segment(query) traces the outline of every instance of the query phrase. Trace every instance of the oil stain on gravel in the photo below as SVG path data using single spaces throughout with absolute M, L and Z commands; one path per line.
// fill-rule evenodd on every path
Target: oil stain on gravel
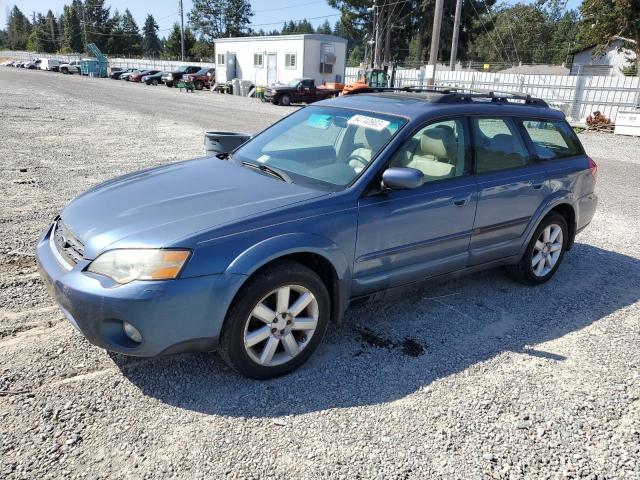
M 411 357 L 417 357 L 422 355 L 425 353 L 425 349 L 423 345 L 413 339 L 407 337 L 401 342 L 396 342 L 377 333 L 367 328 L 357 328 L 356 330 L 365 346 L 390 349 L 400 349 L 403 355 Z

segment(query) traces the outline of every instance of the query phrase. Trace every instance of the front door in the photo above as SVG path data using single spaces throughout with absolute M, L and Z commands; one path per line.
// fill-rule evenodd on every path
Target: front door
M 532 217 L 548 195 L 549 190 L 546 171 L 542 165 L 532 160 L 516 123 L 510 118 L 476 118 L 471 118 L 475 154 L 476 180 L 478 184 L 478 204 L 476 218 L 470 248 L 470 264 L 476 265 L 508 257 L 518 253 L 524 240 L 522 237 Z
M 275 53 L 267 53 L 267 84 L 270 85 L 275 84 L 277 80 L 277 57 Z
M 469 245 L 477 203 L 477 187 L 471 172 L 471 163 L 467 125 L 465 119 L 453 119 L 429 124 L 421 128 L 394 154 L 389 166 L 416 168 L 423 173 L 425 183 L 422 187 L 410 190 L 396 190 L 363 197 L 359 202 L 359 218 L 353 278 L 353 295 L 361 295 L 461 269 L 467 266 Z

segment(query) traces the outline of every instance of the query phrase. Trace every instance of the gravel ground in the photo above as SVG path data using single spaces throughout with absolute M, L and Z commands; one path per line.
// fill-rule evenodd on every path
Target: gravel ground
M 316 355 L 300 370 L 282 379 L 261 383 L 237 377 L 212 353 L 137 360 L 108 353 L 90 345 L 63 319 L 40 283 L 32 254 L 37 237 L 66 202 L 94 183 L 132 170 L 200 155 L 204 129 L 257 131 L 291 111 L 249 100 L 200 92 L 189 95 L 165 88 L 4 68 L 0 70 L 0 152 L 3 168 L 0 178 L 0 223 L 3 232 L 0 258 L 0 478 L 385 478 L 640 478 L 640 188 L 640 140 L 601 134 L 581 134 L 582 141 L 599 165 L 600 208 L 590 228 L 581 234 L 553 281 L 533 289 L 511 282 L 500 269 L 441 284 L 425 286 L 387 301 L 370 303 L 349 309 L 344 324 L 332 327 Z

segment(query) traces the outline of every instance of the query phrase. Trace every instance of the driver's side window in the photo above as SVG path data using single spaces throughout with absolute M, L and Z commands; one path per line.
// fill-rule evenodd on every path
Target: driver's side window
M 471 170 L 468 142 L 464 121 L 460 119 L 452 119 L 428 124 L 417 132 L 402 145 L 394 155 L 390 163 L 390 167 L 408 167 L 420 170 L 423 174 L 425 182 L 433 181 L 467 175 Z

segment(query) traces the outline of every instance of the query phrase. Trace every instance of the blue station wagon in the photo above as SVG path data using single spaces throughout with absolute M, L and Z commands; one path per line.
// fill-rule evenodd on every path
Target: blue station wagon
M 245 376 L 261 379 L 287 374 L 305 362 L 321 342 L 329 322 L 339 322 L 350 302 L 428 279 L 438 279 L 499 266 L 527 285 L 544 283 L 553 276 L 578 233 L 590 223 L 596 208 L 596 164 L 589 158 L 561 112 L 550 109 L 542 100 L 526 97 L 480 93 L 409 91 L 360 94 L 323 101 L 296 111 L 232 151 L 137 172 L 102 183 L 74 199 L 45 231 L 36 248 L 41 276 L 69 321 L 92 343 L 109 350 L 139 357 L 215 348 L 229 365 Z

